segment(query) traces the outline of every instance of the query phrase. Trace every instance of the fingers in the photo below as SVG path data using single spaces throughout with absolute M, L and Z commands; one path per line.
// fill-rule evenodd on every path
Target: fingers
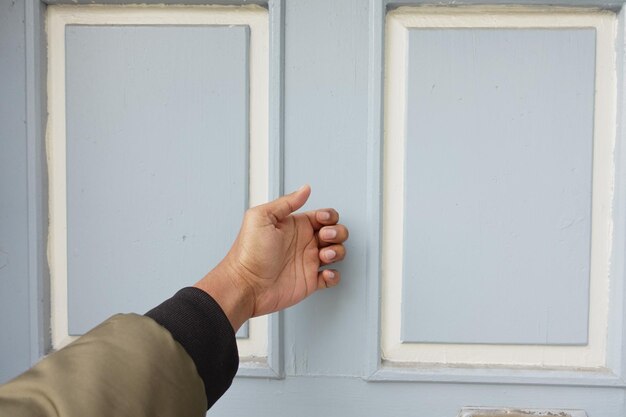
M 324 226 L 329 225 L 333 225 L 337 223 L 339 219 L 339 214 L 335 209 L 329 208 L 323 208 L 325 209 L 320 209 L 303 213 L 305 215 L 306 215 L 314 230 L 318 230 Z
M 346 251 L 344 246 L 340 244 L 336 244 L 324 248 L 320 250 L 319 254 L 319 258 L 322 265 L 326 265 L 343 260 L 345 256 Z
M 340 274 L 338 271 L 329 269 L 318 272 L 318 289 L 322 289 L 331 287 L 335 286 L 339 283 L 340 279 Z
M 320 229 L 318 236 L 319 247 L 324 247 L 328 246 L 332 244 L 341 243 L 345 242 L 349 236 L 349 231 L 344 225 L 338 224 L 331 226 L 326 226 Z
M 261 206 L 267 213 L 272 215 L 277 221 L 281 221 L 290 214 L 298 210 L 305 204 L 309 197 L 311 192 L 311 189 L 309 185 L 304 185 L 294 192 L 283 196 L 275 200 Z

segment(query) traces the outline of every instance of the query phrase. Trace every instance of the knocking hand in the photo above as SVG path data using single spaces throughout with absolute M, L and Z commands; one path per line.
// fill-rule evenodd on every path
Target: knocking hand
M 195 285 L 210 294 L 221 306 L 236 331 L 248 318 L 275 312 L 296 304 L 317 290 L 337 285 L 340 280 L 340 273 L 332 269 L 320 270 L 321 266 L 332 264 L 343 259 L 345 255 L 344 243 L 348 237 L 348 231 L 346 227 L 338 223 L 339 215 L 334 209 L 324 209 L 292 214 L 305 204 L 311 192 L 310 186 L 304 186 L 295 192 L 268 203 L 250 209 L 246 212 L 240 232 L 228 254 L 220 264 Z

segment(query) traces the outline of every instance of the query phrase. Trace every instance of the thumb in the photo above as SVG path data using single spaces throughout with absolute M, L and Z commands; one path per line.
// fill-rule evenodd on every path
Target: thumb
M 309 197 L 311 192 L 311 189 L 309 185 L 304 185 L 294 192 L 283 196 L 264 205 L 267 211 L 273 215 L 279 222 L 292 213 L 298 210 L 305 204 Z

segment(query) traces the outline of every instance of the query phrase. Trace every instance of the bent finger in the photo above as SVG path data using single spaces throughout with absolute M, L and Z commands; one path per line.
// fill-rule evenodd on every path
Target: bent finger
M 312 226 L 314 230 L 318 230 L 325 226 L 329 225 L 333 225 L 337 223 L 339 219 L 339 213 L 335 209 L 331 208 L 324 208 L 311 211 L 308 211 L 302 214 L 306 215 Z
M 325 265 L 340 261 L 344 259 L 346 251 L 344 246 L 340 244 L 335 244 L 324 248 L 320 250 L 319 254 L 319 258 L 322 264 Z
M 343 243 L 348 239 L 349 235 L 349 231 L 345 226 L 341 224 L 330 226 L 326 226 L 321 228 L 318 234 L 319 239 L 318 239 L 320 246 L 324 247 L 334 243 Z
M 318 272 L 318 289 L 330 288 L 339 284 L 340 280 L 340 274 L 337 270 L 329 269 Z

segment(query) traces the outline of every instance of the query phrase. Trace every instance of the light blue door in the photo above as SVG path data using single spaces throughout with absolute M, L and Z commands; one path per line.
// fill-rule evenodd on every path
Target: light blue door
M 178 6 L 89 7 L 72 2 L 27 0 L 0 4 L 0 139 L 0 379 L 8 380 L 51 349 L 58 349 L 116 311 L 142 312 L 203 275 L 226 253 L 246 208 L 309 182 L 314 192 L 306 208 L 335 206 L 351 233 L 340 287 L 320 293 L 281 314 L 249 322 L 238 335 L 242 367 L 232 387 L 208 414 L 218 416 L 454 416 L 543 415 L 619 417 L 626 415 L 624 328 L 625 153 L 622 122 L 624 40 L 622 2 L 564 1 L 553 7 L 534 1 L 460 7 L 456 1 L 429 8 L 420 2 L 278 0 Z

